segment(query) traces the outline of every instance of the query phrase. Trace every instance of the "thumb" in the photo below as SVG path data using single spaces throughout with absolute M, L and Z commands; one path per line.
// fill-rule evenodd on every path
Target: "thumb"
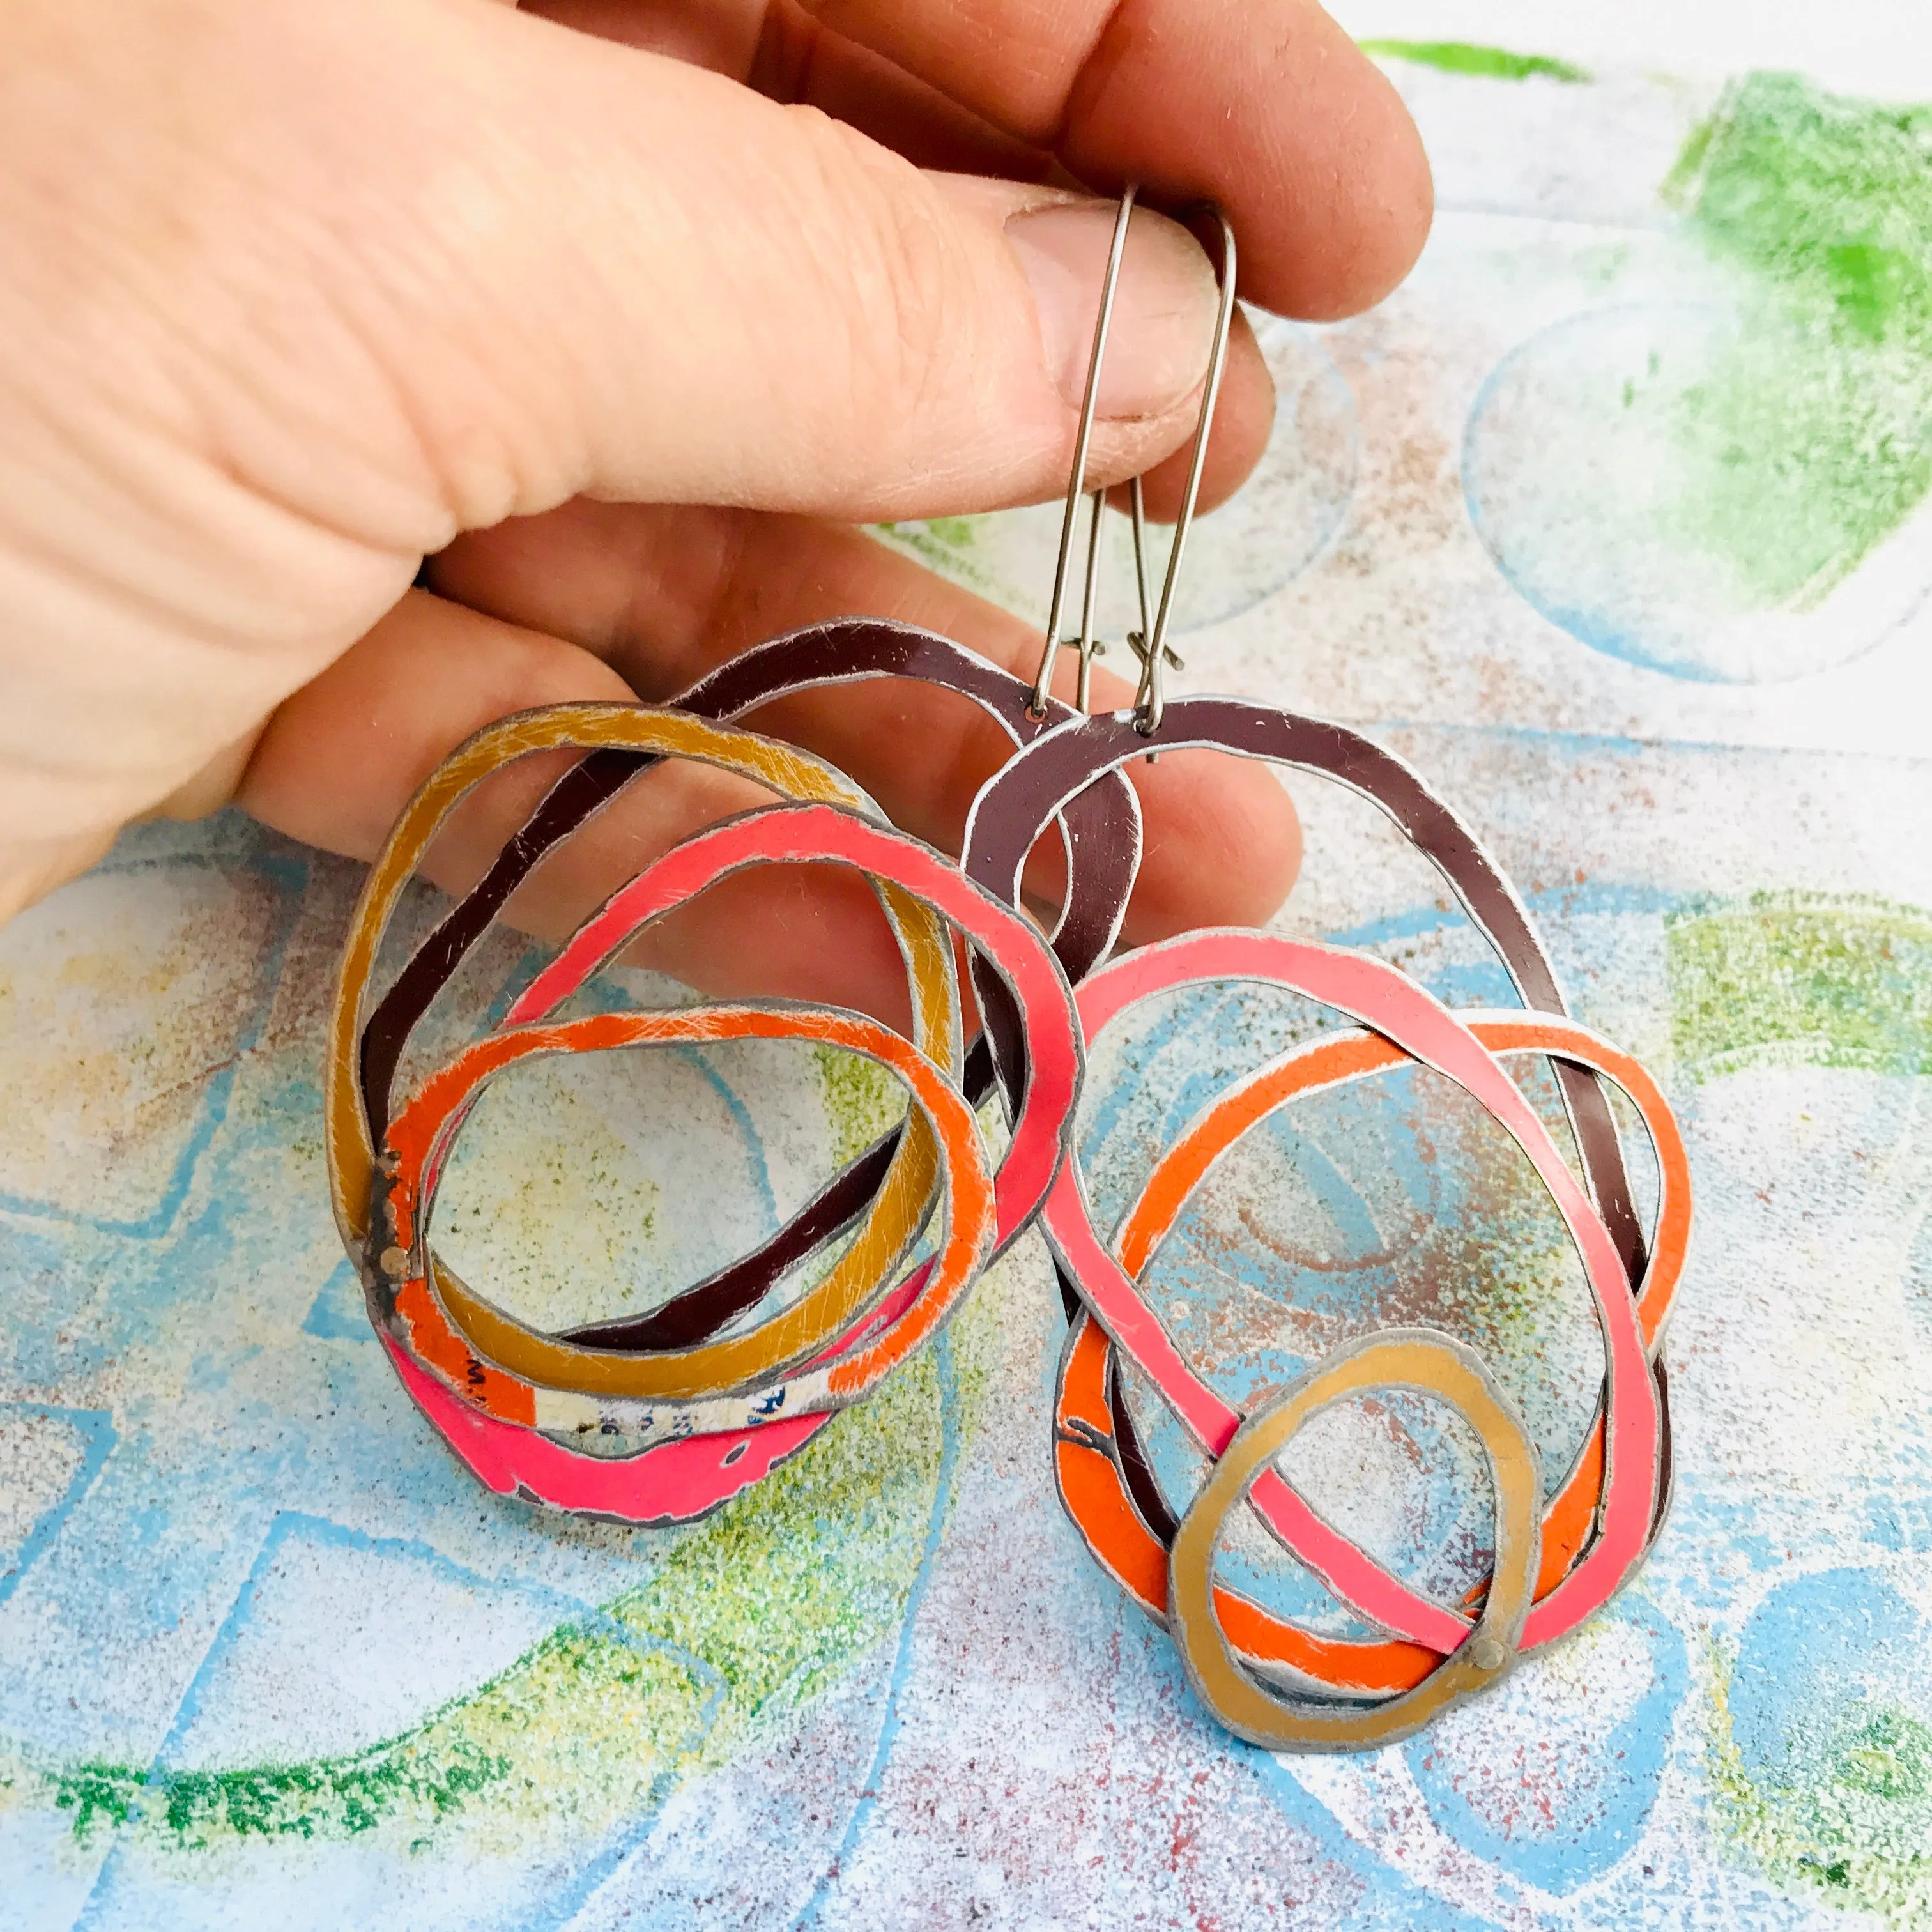
M 474 0 L 28 1 L 0 13 L 0 915 L 93 854 L 119 822 L 196 785 L 397 602 L 425 551 L 575 495 L 784 508 L 850 518 L 932 513 L 1052 494 L 1064 483 L 1112 211 L 1054 191 L 924 174 L 812 111 L 780 107 L 719 76 Z M 1184 231 L 1150 216 L 1134 224 L 1094 456 L 1100 477 L 1142 467 L 1182 438 L 1210 332 L 1212 274 Z
M 494 7 L 434 5 L 416 16 L 423 56 L 390 70 L 434 72 L 359 154 L 361 195 L 389 210 L 368 269 L 385 348 L 458 522 L 472 527 L 586 491 L 612 498 L 705 502 L 857 518 L 928 513 L 1050 495 L 1064 485 L 1114 213 L 1114 205 L 1040 187 L 925 173 L 815 110 L 779 106 L 718 75 Z M 1184 436 L 1206 362 L 1216 300 L 1214 270 L 1182 226 L 1145 212 L 1133 220 L 1100 396 L 1094 467 L 1103 474 L 1145 466 Z M 388 5 L 373 44 L 395 44 L 397 10 Z

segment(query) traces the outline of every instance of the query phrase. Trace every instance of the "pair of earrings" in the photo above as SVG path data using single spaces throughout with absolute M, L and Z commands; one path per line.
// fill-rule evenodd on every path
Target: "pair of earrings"
M 1054 1257 L 1070 1322 L 1057 1384 L 1052 1448 L 1060 1497 L 1094 1558 L 1174 1637 L 1202 1701 L 1238 1734 L 1276 1749 L 1366 1749 L 1402 1737 L 1598 1609 L 1642 1562 L 1667 1506 L 1671 1461 L 1661 1334 L 1687 1248 L 1690 1202 L 1682 1140 L 1658 1086 L 1631 1058 L 1574 1020 L 1528 912 L 1473 832 L 1403 760 L 1350 729 L 1231 698 L 1166 696 L 1166 639 L 1234 311 L 1234 241 L 1222 222 L 1222 300 L 1190 474 L 1158 606 L 1149 612 L 1138 484 L 1131 493 L 1142 608 L 1140 692 L 1129 710 L 1088 716 L 1101 491 L 1094 493 L 1079 632 L 1060 638 L 1100 365 L 1134 196 L 1123 197 L 1099 314 L 1041 667 L 1032 687 L 950 640 L 887 620 L 847 618 L 746 651 L 664 706 L 576 704 L 515 716 L 480 732 L 434 772 L 400 818 L 365 885 L 345 952 L 331 1024 L 325 1124 L 335 1212 L 380 1336 L 411 1396 L 466 1466 L 496 1492 L 635 1523 L 691 1520 L 758 1480 L 924 1346 L 990 1264 L 1037 1220 Z M 1522 1422 L 1476 1352 L 1434 1330 L 1387 1329 L 1345 1348 L 1244 1415 L 1222 1400 L 1177 1345 L 1139 1286 L 1151 1258 L 1216 1162 L 1283 1106 L 1409 1064 L 1450 1080 L 1507 1130 L 1548 1190 L 1582 1264 L 1604 1349 L 1603 1391 L 1581 1452 L 1550 1496 Z M 514 1319 L 459 1280 L 429 1242 L 438 1186 L 464 1122 L 489 1081 L 534 1057 L 704 1042 L 800 1038 L 870 1058 L 906 1088 L 910 1111 L 758 1249 L 644 1315 L 548 1334 Z M 1204 931 L 1109 959 L 1141 857 L 1132 759 L 1211 748 L 1336 780 L 1376 804 L 1437 869 L 1510 974 L 1520 1009 L 1458 1013 L 1372 956 L 1250 931 Z M 842 1010 L 764 1000 L 556 1017 L 564 1004 L 650 924 L 744 867 L 808 862 L 854 867 L 871 881 L 906 963 L 913 1018 L 907 1035 Z M 1352 1394 L 1414 1390 L 1461 1414 L 1487 1457 L 1496 1527 L 1491 1577 L 1460 1605 L 1436 1603 L 1318 1516 L 1274 1465 L 1309 1418 Z M 755 780 L 784 801 L 718 824 L 669 850 L 610 896 L 489 1028 L 398 1100 L 397 1069 L 430 1004 L 534 867 L 644 772 L 664 758 L 695 758 Z M 1268 986 L 1323 1004 L 1352 1023 L 1302 1042 L 1224 1090 L 1182 1130 L 1111 1234 L 1096 1228 L 1072 1135 L 1088 1048 L 1156 995 L 1228 981 Z M 926 681 L 980 705 L 1014 747 L 974 802 L 957 861 L 898 830 L 844 773 L 732 722 L 781 696 L 881 677 Z M 584 753 L 380 995 L 370 997 L 377 952 L 404 890 L 436 830 L 475 785 L 515 759 L 564 749 Z M 1244 1511 L 1379 1636 L 1336 1639 L 1288 1621 L 1214 1577 L 1216 1544 Z M 1124 1362 L 1156 1392 L 1209 1462 L 1206 1481 L 1178 1509 L 1153 1468 L 1125 1391 Z M 1019 910 L 1021 868 L 1037 840 L 1057 827 L 1067 860 L 1065 903 L 1050 938 Z M 1648 1136 L 1659 1178 L 1653 1226 L 1642 1227 L 1608 1088 L 1624 1094 Z M 1554 1070 L 1581 1178 L 1504 1064 L 1527 1056 Z M 952 935 L 964 940 L 983 1034 L 964 1039 Z M 1078 652 L 1078 706 L 1049 695 L 1054 658 Z M 997 1160 L 982 1142 L 977 1111 L 997 1095 L 1009 1132 Z M 812 1262 L 812 1285 L 748 1328 L 742 1319 Z

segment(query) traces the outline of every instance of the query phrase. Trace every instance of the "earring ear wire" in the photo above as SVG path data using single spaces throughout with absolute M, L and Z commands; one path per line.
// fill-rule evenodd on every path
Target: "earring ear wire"
M 1061 640 L 1059 632 L 1065 605 L 1067 576 L 1078 504 L 1085 490 L 1085 475 L 1096 406 L 1098 386 L 1137 188 L 1130 183 L 1120 196 L 1100 295 L 1063 520 L 1041 662 L 1036 678 L 1031 710 L 1035 718 L 1046 715 L 1054 664 L 1058 650 L 1072 642 L 1080 653 L 1081 710 L 1084 711 L 1094 652 L 1090 630 L 1093 595 L 1097 566 L 1099 521 L 1105 493 L 1096 492 L 1086 574 L 1082 634 L 1078 640 Z
M 1052 591 L 1031 706 L 1032 716 L 1044 716 L 1057 652 L 1071 647 L 1078 656 L 1078 710 L 1090 710 L 1091 660 L 1106 649 L 1094 637 L 1094 616 L 1104 489 L 1088 491 L 1086 478 L 1100 380 L 1137 188 L 1130 184 L 1121 195 L 1102 289 L 1064 514 Z M 1142 478 L 1131 478 L 1130 493 L 1141 626 L 1126 639 L 1142 665 L 1135 704 L 1137 728 L 1149 736 L 1159 730 L 1165 706 L 1164 669 L 1186 668 L 1166 643 L 1177 584 L 1195 515 L 1234 316 L 1238 273 L 1235 237 L 1226 214 L 1211 210 L 1220 232 L 1220 300 L 1187 478 L 1157 608 L 1150 623 Z M 1081 498 L 1090 494 L 1092 500 L 1079 630 L 1076 636 L 1061 637 L 1074 534 Z

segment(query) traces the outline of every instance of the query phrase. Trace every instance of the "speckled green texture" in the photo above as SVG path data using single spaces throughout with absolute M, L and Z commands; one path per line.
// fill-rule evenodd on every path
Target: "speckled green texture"
M 1673 1042 L 1679 1064 L 1694 1077 L 1705 1079 L 1756 1064 L 1813 1065 L 1891 1073 L 1932 1073 L 1932 916 L 1920 908 L 1875 900 L 1766 894 L 1747 903 L 1674 916 L 1667 925 L 1666 956 L 1672 992 Z
M 1496 47 L 1460 42 L 1371 39 L 1358 43 L 1364 52 L 1378 58 L 1397 59 L 1462 76 L 1514 81 L 1540 76 L 1566 84 L 1584 84 L 1592 78 L 1588 70 L 1570 62 L 1546 56 L 1516 52 Z
M 830 1156 L 835 1166 L 843 1168 L 904 1116 L 908 1102 L 904 1090 L 886 1069 L 862 1056 L 830 1047 L 816 1046 L 812 1052 L 833 1136 Z
M 1827 94 L 1796 75 L 1757 73 L 1730 86 L 1712 116 L 1694 133 L 1666 188 L 1666 197 L 1686 207 L 1708 244 L 1777 284 L 1786 297 L 1849 337 L 1873 343 L 1932 334 L 1932 104 L 1894 107 Z
M 1750 1774 L 1733 1737 L 1729 1705 L 1731 1660 L 1714 1651 L 1711 1739 L 1706 1760 L 1720 1816 L 1730 1837 L 1775 1881 L 1796 1891 L 1814 1891 L 1833 1905 L 1870 1914 L 1901 1932 L 1932 1923 L 1932 1731 L 1911 1713 L 1867 1700 L 1835 1709 L 1792 1738 L 1790 1759 L 1776 1778 Z
M 928 1350 L 891 1379 L 876 1398 L 837 1420 L 794 1461 L 676 1541 L 649 1582 L 608 1604 L 593 1624 L 557 1629 L 503 1672 L 398 1736 L 352 1756 L 148 1775 L 131 1766 L 44 1763 L 0 1745 L 0 1808 L 55 1806 L 71 1814 L 76 1838 L 124 1828 L 163 1852 L 269 1835 L 328 1840 L 380 1834 L 413 1847 L 446 1828 L 521 1840 L 552 1831 L 592 1834 L 632 1814 L 668 1784 L 723 1762 L 760 1720 L 807 1702 L 838 1682 L 902 1625 L 938 1494 L 946 1407 L 957 1437 L 974 1429 L 998 1337 L 998 1270 L 952 1325 L 942 1351 Z
M 1745 602 L 1760 608 L 1813 608 L 1912 512 L 1932 484 L 1932 107 L 1894 107 L 1834 96 L 1794 76 L 1758 73 L 1733 84 L 1687 145 L 1664 190 L 1710 253 L 1742 273 L 1746 292 L 1736 335 L 1687 393 L 1673 400 L 1684 485 L 1672 497 L 1682 536 L 1731 563 Z

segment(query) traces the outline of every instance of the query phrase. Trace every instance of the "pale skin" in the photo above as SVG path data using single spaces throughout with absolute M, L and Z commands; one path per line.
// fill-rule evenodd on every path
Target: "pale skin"
M 239 806 L 293 837 L 366 860 L 416 784 L 471 731 L 512 710 L 566 699 L 663 698 L 741 648 L 801 624 L 857 611 L 941 630 L 1031 678 L 1038 634 L 870 540 L 853 526 L 1050 498 L 1064 488 L 1112 203 L 1096 198 L 1132 178 L 1159 206 L 1218 201 L 1240 239 L 1242 295 L 1275 312 L 1328 320 L 1366 307 L 1401 278 L 1427 232 L 1430 180 L 1414 131 L 1390 87 L 1312 0 L 551 0 L 521 8 L 476 0 L 17 0 L 0 22 L 0 918 L 85 870 L 131 819 Z M 902 969 L 861 886 L 824 870 L 734 880 L 655 937 L 652 960 L 715 993 L 783 992 L 902 1013 Z M 1149 838 L 1126 937 L 1268 918 L 1293 883 L 1300 843 L 1288 797 L 1262 768 L 1198 753 L 1135 766 Z M 1174 505 L 1212 328 L 1214 271 L 1185 228 L 1152 214 L 1136 218 L 1094 448 L 1096 477 L 1147 472 L 1155 511 Z M 950 847 L 1003 741 L 958 700 L 902 684 L 788 700 L 751 722 L 837 760 L 907 828 Z M 550 934 L 677 837 L 762 795 L 703 766 L 655 771 L 518 895 L 512 916 Z M 473 880 L 556 767 L 493 781 L 436 846 L 429 873 L 452 890 Z M 1257 459 L 1273 410 L 1266 370 L 1244 328 L 1234 341 L 1208 492 L 1225 496 Z M 1028 886 L 1053 898 L 1057 858 L 1043 845 Z M 1131 694 L 1102 670 L 1096 706 Z

